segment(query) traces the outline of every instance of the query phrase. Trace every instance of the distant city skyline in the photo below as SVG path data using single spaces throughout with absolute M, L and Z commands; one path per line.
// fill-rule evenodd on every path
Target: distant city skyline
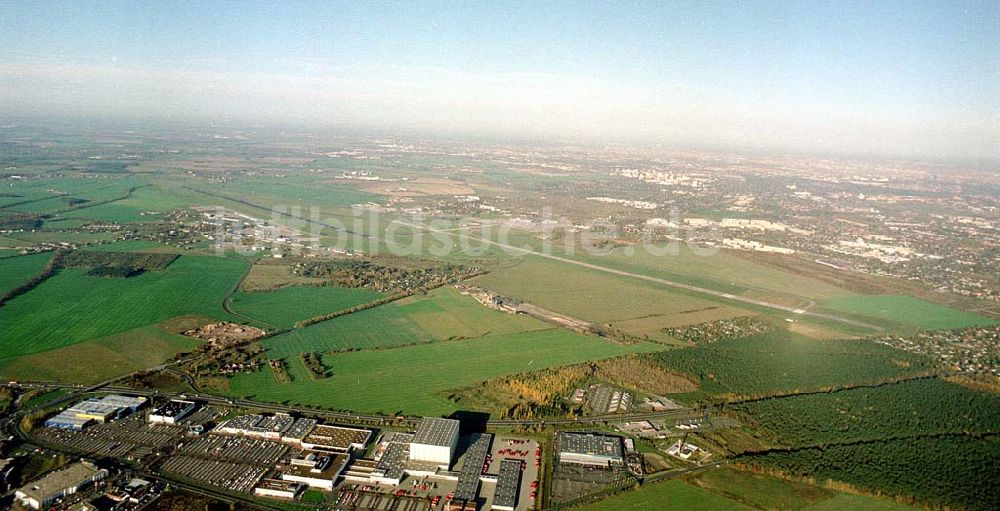
M 5 2 L 0 10 L 0 116 L 54 115 L 218 122 L 288 122 L 521 138 L 656 143 L 669 145 L 1000 161 L 1000 1 L 764 2 L 521 3 L 517 2 L 297 3 L 83 2 Z

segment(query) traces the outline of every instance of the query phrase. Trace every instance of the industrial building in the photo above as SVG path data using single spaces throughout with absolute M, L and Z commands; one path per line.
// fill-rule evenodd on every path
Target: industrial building
M 191 401 L 177 400 L 172 400 L 151 412 L 148 419 L 151 424 L 167 424 L 174 425 L 196 409 L 196 403 Z
M 514 511 L 518 500 L 518 494 L 520 490 L 521 468 L 521 462 L 516 460 L 509 459 L 505 459 L 501 462 L 501 466 L 498 477 L 491 509 L 502 511 Z
M 305 489 L 305 485 L 295 482 L 270 479 L 263 479 L 254 490 L 254 494 L 258 496 L 276 498 L 288 499 L 292 500 L 297 498 Z
M 621 437 L 608 435 L 589 433 L 560 433 L 558 440 L 558 458 L 561 463 L 567 463 L 599 467 L 607 467 L 624 464 L 624 457 L 622 441 Z
M 235 417 L 220 424 L 215 431 L 219 433 L 244 436 L 269 440 L 280 441 L 283 433 L 293 426 L 296 419 L 287 414 L 280 413 L 269 416 L 255 414 Z
M 40 479 L 17 490 L 15 496 L 21 503 L 34 509 L 40 509 L 49 505 L 56 500 L 75 493 L 80 489 L 107 477 L 108 471 L 104 469 L 99 469 L 91 463 L 81 461 L 61 470 L 53 472 Z
M 475 433 L 469 438 L 469 442 L 458 478 L 457 488 L 454 493 L 454 500 L 471 502 L 475 501 L 479 490 L 480 480 L 486 458 L 490 451 L 493 435 L 484 433 Z
M 300 483 L 327 491 L 333 491 L 335 481 L 340 476 L 350 459 L 349 456 L 341 455 L 313 453 L 304 453 L 292 459 L 288 467 L 283 471 L 281 476 L 282 480 Z
M 458 444 L 460 425 L 459 420 L 424 417 L 421 422 L 415 434 L 409 450 L 409 459 L 413 461 L 436 463 L 446 467 L 450 465 Z
M 398 485 L 401 481 L 408 464 L 410 446 L 414 435 L 409 434 L 396 433 L 391 436 L 379 458 L 375 469 L 371 473 L 371 481 L 384 484 Z
M 371 437 L 371 430 L 328 425 L 317 425 L 300 442 L 302 448 L 310 450 L 339 453 L 348 453 L 358 450 L 363 450 Z
M 314 430 L 318 423 L 315 419 L 303 418 L 299 418 L 285 431 L 281 435 L 280 442 L 300 447 L 302 440 Z
M 92 423 L 102 423 L 122 417 L 135 412 L 144 406 L 148 400 L 144 397 L 135 397 L 115 395 L 110 395 L 100 398 L 92 398 L 79 402 L 46 421 L 44 426 L 62 429 L 81 430 Z

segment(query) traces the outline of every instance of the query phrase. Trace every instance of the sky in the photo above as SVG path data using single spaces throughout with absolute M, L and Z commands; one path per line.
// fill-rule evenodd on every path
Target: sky
M 1000 161 L 1000 1 L 875 1 L 571 2 L 352 2 L 0 1 L 0 117 L 55 116 L 242 123 L 279 122 L 538 139 L 650 143 L 681 146 L 785 150 Z

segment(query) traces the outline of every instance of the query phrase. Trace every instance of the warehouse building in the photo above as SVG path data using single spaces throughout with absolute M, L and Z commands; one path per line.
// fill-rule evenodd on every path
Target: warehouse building
M 305 491 L 305 485 L 294 482 L 270 479 L 263 479 L 254 490 L 254 494 L 258 496 L 294 500 Z
M 311 433 L 318 423 L 315 419 L 303 418 L 298 418 L 290 427 L 281 434 L 280 442 L 301 448 L 301 443 L 304 438 Z
M 99 469 L 91 463 L 81 461 L 61 470 L 53 472 L 40 479 L 17 490 L 15 496 L 22 504 L 35 509 L 46 507 L 56 500 L 75 493 L 80 489 L 107 477 L 108 473 L 106 469 Z
M 45 427 L 76 431 L 80 431 L 93 423 L 92 419 L 86 419 L 78 418 L 74 412 L 66 410 L 48 419 L 44 422 Z
M 335 481 L 342 473 L 350 458 L 344 455 L 313 453 L 306 452 L 292 459 L 289 465 L 282 473 L 282 480 L 300 483 L 327 491 L 333 491 Z
M 176 424 L 185 417 L 195 410 L 196 405 L 194 402 L 181 400 L 172 400 L 154 410 L 150 415 L 148 419 L 151 424 L 168 424 L 172 425 Z
M 92 398 L 79 402 L 46 421 L 44 426 L 62 429 L 75 430 L 81 430 L 92 423 L 102 423 L 128 415 L 135 412 L 147 404 L 146 397 L 134 397 L 115 395 L 109 395 L 101 398 Z
M 560 433 L 558 443 L 558 458 L 561 463 L 566 463 L 599 467 L 607 467 L 624 464 L 624 455 L 621 437 L 616 436 L 588 433 Z
M 255 414 L 235 417 L 220 424 L 215 431 L 219 433 L 243 436 L 269 440 L 280 441 L 284 433 L 292 427 L 296 420 L 288 414 L 279 413 L 269 416 Z
M 461 469 L 458 475 L 457 485 L 454 494 L 454 500 L 472 502 L 476 500 L 480 484 L 480 480 L 487 455 L 489 454 L 493 436 L 486 433 L 474 433 L 469 439 L 469 444 L 466 450 Z
M 520 490 L 521 470 L 521 461 L 510 459 L 505 459 L 501 461 L 501 465 L 498 477 L 491 509 L 502 511 L 513 511 L 516 507 Z
M 371 430 L 328 425 L 317 425 L 311 431 L 300 443 L 302 448 L 310 450 L 339 453 L 348 453 L 363 450 L 371 437 Z
M 371 473 L 371 481 L 377 483 L 396 485 L 400 484 L 408 463 L 410 447 L 414 434 L 394 433 L 390 438 L 379 458 L 375 469 Z
M 459 437 L 460 424 L 458 420 L 424 417 L 415 434 L 409 450 L 409 459 L 413 461 L 436 463 L 447 468 L 450 465 L 456 451 Z

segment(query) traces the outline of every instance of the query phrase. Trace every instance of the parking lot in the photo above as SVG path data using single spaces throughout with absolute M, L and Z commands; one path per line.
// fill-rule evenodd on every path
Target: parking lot
M 74 450 L 90 453 L 94 455 L 121 458 L 131 457 L 140 458 L 156 450 L 175 444 L 183 436 L 184 428 L 161 425 L 150 425 L 146 423 L 144 413 L 118 420 L 92 426 L 82 431 L 73 431 L 50 428 L 39 428 L 34 435 L 41 440 L 64 446 Z
M 263 466 L 273 466 L 288 450 L 288 446 L 272 441 L 210 434 L 185 445 L 179 452 L 185 455 L 205 457 Z

